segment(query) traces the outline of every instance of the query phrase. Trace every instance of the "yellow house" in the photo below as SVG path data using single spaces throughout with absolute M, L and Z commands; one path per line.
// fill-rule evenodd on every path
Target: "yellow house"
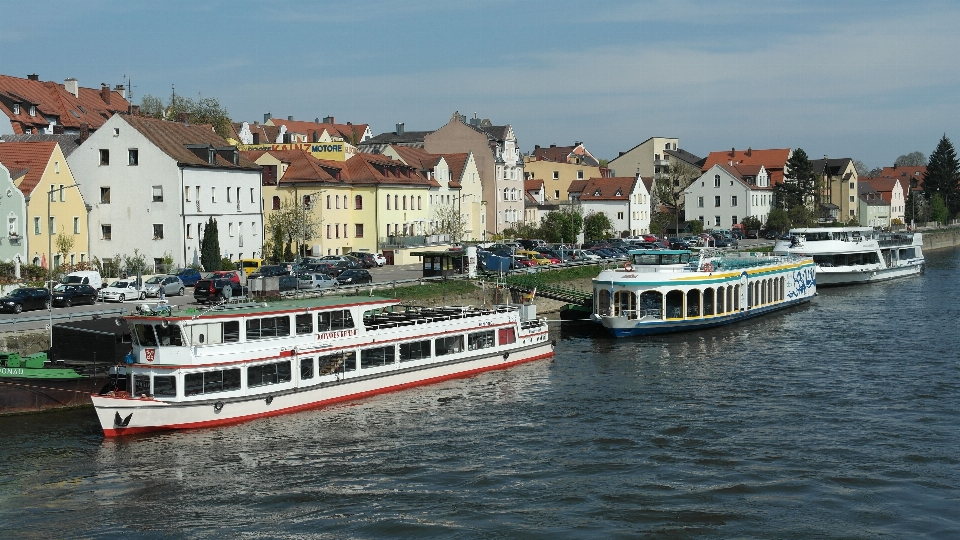
M 524 174 L 527 180 L 543 180 L 544 186 L 544 203 L 553 204 L 567 200 L 567 193 L 571 183 L 576 180 L 586 180 L 592 178 L 598 178 L 603 176 L 599 165 L 591 165 L 584 163 L 571 163 L 564 161 L 553 161 L 533 155 L 524 156 Z
M 75 264 L 89 261 L 88 208 L 80 192 L 78 184 L 67 164 L 66 158 L 58 143 L 53 141 L 33 141 L 29 142 L 8 142 L 0 144 L 0 160 L 10 169 L 13 181 L 26 198 L 26 236 L 28 258 L 31 263 L 56 268 L 63 264 Z

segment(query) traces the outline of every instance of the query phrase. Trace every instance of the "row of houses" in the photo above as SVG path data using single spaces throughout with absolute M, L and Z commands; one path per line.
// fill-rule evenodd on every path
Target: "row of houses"
M 293 239 L 300 253 L 312 255 L 340 254 L 352 251 L 381 251 L 396 263 L 413 262 L 410 253 L 428 245 L 443 246 L 457 240 L 486 240 L 519 222 L 538 224 L 549 213 L 569 204 L 579 204 L 585 213 L 604 212 L 619 236 L 649 233 L 652 216 L 666 207 L 655 185 L 680 169 L 697 171 L 697 179 L 667 186 L 681 193 L 687 219 L 699 219 L 708 228 L 726 228 L 752 215 L 764 221 L 773 205 L 773 186 L 782 181 L 792 149 L 718 151 L 701 158 L 680 148 L 677 138 L 651 137 L 604 165 L 579 141 L 569 146 L 538 146 L 523 156 L 513 127 L 454 113 L 446 124 L 433 131 L 407 131 L 401 122 L 390 132 L 374 135 L 368 124 L 339 123 L 331 116 L 308 121 L 264 115 L 263 122 L 237 122 L 225 139 L 208 126 L 144 117 L 127 100 L 124 87 L 82 88 L 73 78 L 60 83 L 0 75 L 0 110 L 10 122 L 0 128 L 0 160 L 0 209 L 6 217 L 7 234 L 0 237 L 0 259 L 51 265 L 88 261 L 95 256 L 105 261 L 137 251 L 158 265 L 166 258 L 178 265 L 197 264 L 206 222 L 216 219 L 224 258 L 262 257 L 271 215 L 294 204 L 310 211 L 316 226 L 308 237 Z M 893 171 L 876 179 L 859 179 L 851 159 L 823 159 L 812 165 L 825 176 L 821 205 L 825 216 L 845 220 L 858 215 L 872 225 L 885 226 L 902 215 L 906 189 L 906 171 Z

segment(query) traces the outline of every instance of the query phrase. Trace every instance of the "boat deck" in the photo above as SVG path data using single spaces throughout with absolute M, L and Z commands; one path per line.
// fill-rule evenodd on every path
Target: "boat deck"
M 498 313 L 504 313 L 519 310 L 516 306 L 499 305 L 492 308 L 481 308 L 473 306 L 420 307 L 414 306 L 398 305 L 378 311 L 370 315 L 364 317 L 363 322 L 367 330 L 373 330 L 432 323 L 439 321 L 477 317 Z

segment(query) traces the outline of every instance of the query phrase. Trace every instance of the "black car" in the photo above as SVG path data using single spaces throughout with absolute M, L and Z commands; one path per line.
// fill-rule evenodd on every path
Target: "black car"
M 328 262 L 322 262 L 320 263 L 314 263 L 306 265 L 302 271 L 309 273 L 321 273 L 326 274 L 332 277 L 335 277 L 345 269 Z
M 209 300 L 214 301 L 231 297 L 242 296 L 247 295 L 247 289 L 239 284 L 229 279 L 218 278 L 212 279 L 202 279 L 195 284 L 194 293 L 194 298 L 199 303 L 204 303 Z M 226 287 L 230 292 L 223 292 Z
M 372 268 L 378 266 L 376 259 L 372 253 L 364 252 L 351 252 L 346 255 L 356 258 L 364 268 Z
M 364 269 L 346 269 L 336 279 L 340 285 L 355 285 L 365 283 L 372 283 L 372 277 L 368 271 Z
M 98 297 L 98 291 L 89 285 L 58 285 L 53 292 L 52 301 L 53 305 L 68 307 L 75 304 L 95 304 Z
M 22 287 L 13 291 L 7 296 L 0 298 L 0 310 L 18 313 L 26 310 L 39 309 L 49 309 L 51 305 L 51 297 L 48 290 L 44 288 L 26 287 Z
M 270 277 L 286 275 L 290 275 L 290 271 L 288 270 L 286 265 L 263 265 L 256 272 L 252 273 L 248 276 L 248 279 L 255 279 L 263 277 Z
M 670 238 L 670 249 L 677 250 L 686 250 L 690 249 L 690 244 L 680 238 Z

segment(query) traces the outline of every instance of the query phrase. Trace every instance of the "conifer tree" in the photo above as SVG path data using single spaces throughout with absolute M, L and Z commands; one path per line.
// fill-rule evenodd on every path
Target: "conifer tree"
M 939 195 L 951 216 L 960 213 L 960 166 L 955 150 L 951 142 L 944 134 L 934 151 L 930 156 L 924 178 L 924 195 L 927 200 L 932 200 L 933 195 Z
M 201 247 L 201 254 L 200 261 L 205 271 L 213 271 L 220 270 L 221 260 L 217 222 L 212 216 L 205 226 Z

